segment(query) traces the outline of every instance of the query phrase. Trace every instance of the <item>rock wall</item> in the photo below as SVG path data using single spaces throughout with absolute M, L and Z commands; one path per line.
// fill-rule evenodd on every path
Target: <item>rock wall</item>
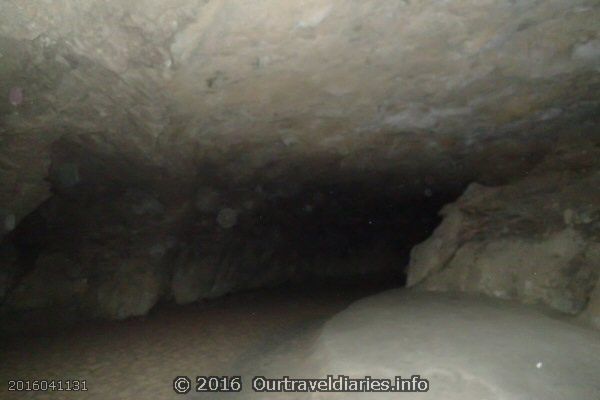
M 2 248 L 16 252 L 4 277 L 6 289 L 4 301 L 0 307 L 0 316 L 8 328 L 38 317 L 52 319 L 51 314 L 63 314 L 65 321 L 99 317 L 115 318 L 119 319 L 146 314 L 168 290 L 167 254 L 175 248 L 177 227 L 186 210 L 185 202 L 173 202 L 163 205 L 155 193 L 130 188 L 124 190 L 89 188 L 80 189 L 54 196 L 26 218 L 2 244 Z
M 538 166 L 525 178 L 504 186 L 488 187 L 473 183 L 458 200 L 442 209 L 444 220 L 431 237 L 413 249 L 408 274 L 408 285 L 428 290 L 477 292 L 496 297 L 518 299 L 526 303 L 542 303 L 558 311 L 575 315 L 587 310 L 584 314 L 598 326 L 598 281 L 600 273 L 600 151 L 598 144 L 559 150 Z
M 0 323 L 4 329 L 15 330 L 27 327 L 28 321 L 50 319 L 58 315 L 67 322 L 91 318 L 120 319 L 147 314 L 159 301 L 172 301 L 183 304 L 216 297 L 232 292 L 270 286 L 291 281 L 298 283 L 317 280 L 350 280 L 354 278 L 397 274 L 406 263 L 411 245 L 429 235 L 423 226 L 433 227 L 436 221 L 410 217 L 431 215 L 431 210 L 396 204 L 382 193 L 370 197 L 379 203 L 372 204 L 365 200 L 363 190 L 338 194 L 332 189 L 307 187 L 302 190 L 285 191 L 282 184 L 276 192 L 266 187 L 258 191 L 227 190 L 214 186 L 182 187 L 179 191 L 161 190 L 162 186 L 135 187 L 107 182 L 90 186 L 82 184 L 59 186 L 55 195 L 22 221 L 16 229 L 0 243 Z M 401 223 L 407 230 L 398 236 L 397 227 Z
M 307 182 L 321 184 L 371 182 L 371 192 L 398 188 L 404 198 L 421 198 L 458 190 L 473 181 L 494 185 L 524 174 L 559 141 L 598 134 L 598 106 L 600 105 L 600 6 L 596 0 L 453 1 L 303 0 L 80 0 L 0 1 L 0 237 L 8 242 L 28 225 L 51 233 L 0 249 L 0 300 L 17 284 L 22 286 L 5 303 L 14 309 L 33 308 L 18 292 L 39 294 L 35 304 L 85 304 L 90 313 L 122 317 L 146 312 L 157 299 L 173 294 L 181 302 L 276 281 L 288 275 L 291 264 L 302 270 L 306 253 L 316 274 L 335 275 L 343 267 L 315 255 L 340 246 L 340 229 L 318 238 L 326 247 L 305 249 L 302 255 L 256 244 L 265 238 L 277 242 L 305 222 L 303 215 L 319 208 L 319 195 L 295 207 L 291 225 L 269 223 L 265 227 L 258 216 L 276 212 L 281 203 L 263 200 L 296 196 Z M 548 248 L 561 245 L 560 260 L 551 257 L 545 261 L 556 268 L 569 259 L 576 279 L 585 280 L 589 272 L 575 261 L 597 257 L 589 246 L 589 233 L 579 227 L 587 224 L 588 212 L 575 207 L 576 200 L 552 213 L 570 222 L 547 236 L 520 242 L 508 233 L 487 248 L 464 244 L 463 224 L 475 216 L 446 210 L 448 221 L 437 234 L 448 238 L 434 257 L 419 262 L 413 282 L 442 267 L 457 249 L 469 260 L 491 253 L 497 263 L 504 263 L 500 255 L 509 246 L 516 253 L 547 254 Z M 97 201 L 78 198 L 64 204 L 88 203 L 93 211 L 62 221 L 69 211 L 54 212 L 56 196 L 69 196 L 78 187 L 93 187 Z M 570 294 L 564 298 L 534 290 L 533 298 L 553 299 L 557 308 L 574 312 L 583 306 L 579 289 L 556 289 Z M 45 269 L 57 269 L 62 287 L 48 287 Z M 116 281 L 139 276 L 145 295 Z M 105 198 L 102 186 L 118 185 L 132 190 Z M 69 234 L 48 228 L 48 220 L 69 228 Z M 344 261 L 350 270 L 362 271 L 362 264 Z M 347 256 L 346 260 L 371 259 L 372 255 Z M 539 234 L 535 227 L 507 226 Z M 328 200 L 330 211 L 344 206 Z M 237 251 L 245 262 L 230 258 Z M 299 240 L 291 234 L 282 242 Z M 46 218 L 35 210 L 59 217 Z M 508 291 L 506 281 L 497 290 Z

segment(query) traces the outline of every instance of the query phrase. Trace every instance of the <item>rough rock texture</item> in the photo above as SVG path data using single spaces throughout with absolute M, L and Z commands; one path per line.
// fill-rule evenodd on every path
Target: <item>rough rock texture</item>
M 190 192 L 152 190 L 151 186 L 134 188 L 118 185 L 64 187 L 18 225 L 0 245 L 0 330 L 14 331 L 36 327 L 37 322 L 66 322 L 97 317 L 119 319 L 146 314 L 157 302 L 173 300 L 180 304 L 221 296 L 235 291 L 266 287 L 290 281 L 303 282 L 318 279 L 351 279 L 358 276 L 390 274 L 408 259 L 408 251 L 413 244 L 423 239 L 430 233 L 422 228 L 423 223 L 433 229 L 434 222 L 416 219 L 412 224 L 415 234 L 409 236 L 411 222 L 404 221 L 416 215 L 430 215 L 431 211 L 394 203 L 393 197 L 381 200 L 382 192 L 371 198 L 376 204 L 369 204 L 361 190 L 340 196 L 312 188 L 296 199 L 283 198 L 268 191 L 232 194 L 205 186 Z M 352 219 L 335 213 L 355 209 L 369 210 L 368 214 L 350 213 Z M 235 219 L 222 218 L 223 210 L 235 210 Z M 399 223 L 407 229 L 403 238 L 396 233 Z M 310 212 L 304 207 L 311 204 Z
M 95 317 L 122 318 L 146 314 L 165 293 L 168 285 L 168 274 L 166 268 L 167 255 L 175 246 L 176 223 L 187 208 L 185 203 L 175 203 L 165 207 L 154 194 L 133 189 L 96 191 L 83 189 L 51 198 L 34 213 L 28 216 L 2 245 L 6 254 L 17 253 L 4 261 L 8 267 L 3 270 L 11 272 L 4 274 L 5 301 L 0 305 L 0 316 L 5 324 L 18 326 L 21 319 L 52 319 L 52 314 L 69 315 L 74 319 Z
M 544 152 L 555 136 L 594 128 L 588 124 L 598 108 L 600 49 L 600 8 L 595 0 L 454 1 L 314 0 L 287 2 L 276 0 L 175 0 L 90 1 L 64 0 L 43 2 L 3 1 L 0 5 L 0 177 L 0 226 L 12 227 L 49 197 L 48 170 L 57 167 L 65 184 L 89 181 L 104 173 L 122 180 L 162 174 L 188 179 L 206 171 L 207 162 L 219 166 L 219 174 L 233 186 L 259 175 L 271 179 L 307 173 L 304 164 L 317 171 L 320 179 L 395 170 L 405 185 L 423 190 L 434 182 L 452 180 L 459 186 L 475 177 L 501 178 L 521 170 L 529 161 L 520 158 L 534 152 Z M 61 167 L 55 157 L 67 144 L 76 149 Z M 100 168 L 93 160 L 112 161 Z M 500 169 L 495 161 L 511 161 Z M 429 174 L 429 184 L 420 178 Z
M 395 212 L 409 201 L 425 203 L 453 196 L 474 180 L 486 185 L 499 184 L 526 173 L 559 143 L 597 139 L 600 80 L 600 6 L 596 0 L 511 1 L 263 0 L 94 0 L 0 1 L 0 239 L 0 317 L 23 309 L 45 315 L 56 309 L 120 318 L 142 314 L 161 298 L 184 303 L 233 291 L 313 276 L 328 277 L 383 271 L 405 259 L 390 247 L 414 244 L 424 231 L 410 228 L 412 208 Z M 421 261 L 423 274 L 432 274 L 458 248 L 467 268 L 481 254 L 491 254 L 496 262 L 485 267 L 490 270 L 505 261 L 502 248 L 543 257 L 553 273 L 569 262 L 568 279 L 542 274 L 527 285 L 536 265 L 524 261 L 515 275 L 521 291 L 571 313 L 584 307 L 596 272 L 588 267 L 598 254 L 590 244 L 597 216 L 577 200 L 561 198 L 547 234 L 507 212 L 499 219 L 516 223 L 481 247 L 462 242 L 464 216 L 456 214 L 441 229 L 449 238 L 436 261 Z M 588 199 L 593 193 L 582 188 L 598 180 L 575 175 L 555 183 L 549 176 L 541 186 L 552 192 L 562 186 Z M 512 294 L 512 283 L 502 281 L 488 287 Z M 534 220 L 541 220 L 539 196 L 532 195 Z M 516 232 L 543 235 L 516 242 Z M 382 245 L 367 240 L 381 233 L 387 238 Z M 547 252 L 560 243 L 558 259 Z M 57 278 L 46 286 L 49 274 Z
M 431 238 L 413 249 L 408 274 L 408 285 L 431 290 L 454 290 L 483 293 L 502 298 L 514 298 L 529 303 L 543 303 L 559 311 L 572 314 L 581 313 L 590 302 L 589 318 L 598 321 L 597 297 L 590 301 L 600 275 L 600 151 L 597 145 L 593 147 L 562 150 L 541 164 L 528 177 L 508 185 L 491 188 L 473 183 L 456 202 L 445 207 L 442 212 L 444 219 Z

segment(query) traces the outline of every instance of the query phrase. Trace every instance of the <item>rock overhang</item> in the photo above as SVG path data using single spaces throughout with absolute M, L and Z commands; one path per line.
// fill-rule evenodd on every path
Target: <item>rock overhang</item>
M 67 1 L 44 3 L 6 3 L 0 6 L 1 100 L 0 191 L 0 206 L 8 216 L 20 220 L 49 196 L 51 171 L 65 171 L 70 180 L 150 182 L 171 188 L 209 183 L 251 190 L 261 183 L 370 181 L 389 175 L 395 185 L 406 185 L 407 196 L 429 189 L 456 190 L 472 180 L 500 181 L 528 169 L 557 140 L 596 136 L 600 81 L 599 6 L 593 1 L 516 2 L 502 1 L 411 2 L 310 0 L 301 2 L 180 0 L 173 2 L 154 0 L 82 2 Z

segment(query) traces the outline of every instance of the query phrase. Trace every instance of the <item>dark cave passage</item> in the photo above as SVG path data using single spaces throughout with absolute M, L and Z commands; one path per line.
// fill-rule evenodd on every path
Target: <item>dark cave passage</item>
M 455 193 L 434 193 L 429 190 L 419 196 L 407 197 L 401 188 L 374 178 L 371 182 L 326 184 L 247 184 L 247 190 L 228 190 L 222 186 L 202 188 L 189 195 L 187 189 L 177 193 L 125 185 L 121 182 L 78 183 L 65 187 L 54 181 L 54 195 L 28 216 L 3 240 L 1 247 L 6 258 L 15 260 L 4 295 L 3 326 L 7 332 L 36 331 L 97 318 L 124 318 L 148 313 L 156 304 L 174 302 L 182 304 L 238 292 L 276 286 L 347 288 L 380 285 L 381 290 L 405 285 L 410 249 L 429 237 L 440 221 L 438 213 L 441 207 L 455 198 Z M 139 285 L 147 285 L 141 293 L 134 289 Z
M 600 3 L 596 0 L 391 1 L 387 0 L 118 0 L 0 1 L 0 399 L 159 399 L 360 400 L 531 400 L 600 399 Z M 211 374 L 208 392 L 192 386 Z M 271 394 L 253 386 L 256 378 L 275 390 Z M 244 389 L 230 394 L 232 378 Z
M 405 285 L 410 248 L 426 239 L 440 222 L 439 209 L 456 195 L 425 193 L 417 198 L 406 198 L 401 190 L 382 191 L 380 185 L 365 184 L 305 184 L 290 193 L 289 185 L 248 185 L 250 191 L 203 188 L 192 193 L 191 200 L 179 195 L 118 184 L 73 185 L 66 190 L 55 188 L 55 194 L 27 217 L 2 241 L 2 248 L 17 261 L 11 289 L 7 291 L 6 302 L 14 308 L 2 315 L 3 336 L 0 357 L 10 361 L 0 366 L 0 379 L 8 379 L 17 372 L 22 379 L 32 379 L 41 374 L 55 380 L 62 376 L 85 377 L 88 382 L 103 382 L 86 394 L 89 399 L 103 399 L 119 393 L 119 398 L 170 398 L 174 395 L 169 383 L 173 374 L 195 375 L 198 370 L 209 375 L 246 374 L 273 369 L 280 359 L 306 353 L 325 321 L 360 298 Z M 235 210 L 234 218 L 219 217 L 223 209 Z M 127 276 L 119 273 L 119 268 L 130 268 L 123 260 L 134 263 Z M 143 382 L 138 371 L 152 376 L 153 382 Z M 18 398 L 35 398 L 36 393 L 21 392 Z M 158 293 L 146 302 L 152 289 Z M 295 373 L 291 366 L 285 373 Z

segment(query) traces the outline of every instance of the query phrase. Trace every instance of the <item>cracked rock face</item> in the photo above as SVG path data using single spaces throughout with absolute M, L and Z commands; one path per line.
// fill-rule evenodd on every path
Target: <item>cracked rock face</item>
M 597 147 L 591 149 L 561 150 L 533 170 L 530 176 L 509 185 L 494 187 L 472 184 L 459 200 L 443 209 L 444 221 L 427 241 L 413 248 L 408 274 L 408 285 L 436 291 L 460 291 L 482 293 L 500 298 L 517 299 L 526 303 L 542 303 L 563 313 L 578 314 L 585 310 L 584 316 L 598 327 L 598 280 L 600 276 L 600 166 L 600 152 Z
M 501 179 L 522 170 L 559 135 L 593 135 L 598 107 L 600 55 L 600 8 L 596 1 L 390 1 L 310 0 L 291 2 L 272 0 L 175 0 L 89 1 L 64 0 L 48 2 L 3 1 L 0 7 L 0 206 L 4 229 L 14 225 L 5 215 L 12 215 L 17 223 L 50 195 L 47 177 L 52 169 L 66 185 L 109 177 L 126 180 L 154 179 L 158 176 L 192 181 L 210 165 L 217 165 L 221 179 L 234 188 L 256 177 L 284 180 L 289 174 L 303 176 L 297 167 L 302 164 L 322 179 L 392 171 L 412 190 L 427 190 L 421 176 L 463 184 L 474 178 Z

